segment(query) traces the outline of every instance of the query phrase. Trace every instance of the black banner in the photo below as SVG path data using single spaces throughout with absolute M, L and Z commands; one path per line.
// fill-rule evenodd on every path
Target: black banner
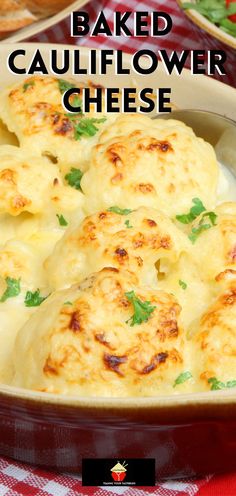
M 155 486 L 155 459 L 143 459 L 138 458 L 134 459 L 83 459 L 82 464 L 82 485 L 85 486 Z

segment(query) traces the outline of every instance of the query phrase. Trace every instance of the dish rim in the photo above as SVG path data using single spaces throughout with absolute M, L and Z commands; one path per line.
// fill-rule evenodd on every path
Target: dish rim
M 183 10 L 182 8 L 182 4 L 185 3 L 185 0 L 175 0 L 181 9 L 184 14 L 189 18 L 190 18 L 193 23 L 205 31 L 212 36 L 217 39 L 231 48 L 236 49 L 236 38 L 226 33 L 206 18 L 201 14 L 193 9 Z M 188 0 L 192 3 L 195 3 L 195 0 Z
M 0 383 L 0 398 L 13 398 L 39 404 L 61 406 L 67 407 L 94 408 L 99 410 L 122 409 L 134 410 L 138 407 L 146 410 L 153 409 L 157 409 L 174 408 L 184 406 L 225 405 L 236 404 L 236 397 L 234 389 L 191 393 L 138 397 L 106 397 L 86 396 L 66 395 L 35 391 L 28 389 L 16 387 Z M 232 92 L 236 96 L 236 89 L 221 82 L 205 75 L 198 76 L 216 89 L 222 88 L 226 91 Z M 43 49 L 47 51 L 56 46 L 62 50 L 66 49 L 75 50 L 79 48 L 77 46 L 65 44 L 41 43 Z M 2 43 L 0 46 L 0 51 L 13 51 L 14 45 L 17 49 L 19 45 L 10 43 Z M 24 42 L 22 48 L 34 50 L 38 47 L 38 43 L 30 43 Z M 186 68 L 182 71 L 186 81 L 191 81 L 192 75 L 190 70 Z M 130 64 L 131 55 L 125 52 L 124 57 L 124 62 Z M 82 52 L 87 53 L 92 49 L 87 47 L 79 47 Z M 158 71 L 165 72 L 163 65 L 160 61 Z M 79 80 L 79 76 L 72 75 L 71 77 Z M 93 48 L 97 53 L 101 50 Z M 22 79 L 28 76 L 19 77 Z
M 34 22 L 28 26 L 27 26 L 16 31 L 9 36 L 1 40 L 0 44 L 13 43 L 19 42 L 39 34 L 43 31 L 47 30 L 51 28 L 62 21 L 69 16 L 71 12 L 76 10 L 86 5 L 90 0 L 74 0 L 69 6 L 57 13 L 44 19 L 39 20 Z
M 83 409 L 90 408 L 97 410 L 132 410 L 135 412 L 137 408 L 147 410 L 153 409 L 157 410 L 179 408 L 183 407 L 219 406 L 236 405 L 236 400 L 235 389 L 190 393 L 140 397 L 108 397 L 84 396 L 68 395 L 34 391 L 29 389 L 20 388 L 0 384 L 0 398 L 7 398 L 30 402 L 31 403 L 62 407 L 70 407 Z

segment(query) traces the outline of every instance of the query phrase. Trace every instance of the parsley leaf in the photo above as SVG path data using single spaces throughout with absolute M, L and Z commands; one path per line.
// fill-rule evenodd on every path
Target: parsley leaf
M 80 184 L 83 174 L 81 170 L 76 168 L 71 168 L 69 173 L 67 174 L 66 174 L 65 178 L 68 183 L 71 187 L 73 187 L 78 190 L 82 191 L 81 188 Z
M 139 325 L 144 322 L 148 321 L 148 320 L 150 316 L 153 312 L 155 310 L 156 306 L 152 306 L 150 301 L 143 301 L 141 300 L 136 296 L 134 291 L 129 291 L 131 292 L 126 292 L 125 295 L 129 302 L 132 303 L 134 310 L 134 314 L 126 323 L 130 322 L 130 326 L 133 326 L 137 324 Z
M 20 279 L 16 279 L 8 277 L 6 277 L 5 282 L 6 280 L 7 287 L 0 300 L 0 302 L 5 302 L 8 298 L 15 297 L 19 295 L 21 290 L 20 283 Z
M 185 282 L 181 280 L 179 280 L 179 284 L 183 290 L 186 290 L 187 289 L 187 285 L 186 282 Z
M 187 371 L 182 373 L 177 377 L 177 378 L 174 383 L 173 387 L 177 387 L 175 386 L 181 384 L 185 382 L 191 378 L 192 378 L 192 376 L 191 372 Z
M 84 136 L 91 137 L 95 135 L 99 129 L 95 124 L 97 124 L 102 123 L 106 121 L 106 118 L 97 119 L 95 118 L 87 118 L 85 117 L 74 120 L 72 116 L 72 120 L 74 127 L 74 137 L 76 140 L 80 140 L 82 136 Z
M 74 140 L 80 140 L 83 136 L 90 137 L 95 135 L 99 129 L 95 124 L 99 124 L 106 121 L 105 117 L 99 119 L 97 118 L 89 118 L 84 115 L 81 110 L 79 113 L 68 113 L 64 115 L 70 120 L 73 125 L 74 131 Z M 75 94 L 73 102 L 76 107 L 82 107 L 82 102 L 80 98 Z
M 81 113 L 82 115 L 82 101 L 80 97 L 79 97 L 77 93 L 75 93 L 71 96 L 73 96 L 73 104 L 72 106 L 76 107 L 80 107 L 80 109 L 77 114 L 71 113 L 66 114 L 66 116 L 70 118 L 75 117 L 73 118 L 80 116 Z M 76 88 L 75 84 L 72 83 L 63 79 L 59 79 L 58 82 L 60 92 L 63 94 L 67 91 L 71 89 Z
M 82 114 L 82 101 L 77 94 L 75 94 L 73 100 L 73 106 L 76 107 L 80 107 L 80 111 L 77 113 Z
M 64 305 L 72 305 L 74 304 L 70 301 L 66 301 L 65 303 L 64 301 Z
M 193 198 L 192 202 L 194 204 L 189 213 L 181 215 L 176 215 L 176 219 L 180 222 L 184 224 L 189 224 L 193 222 L 199 215 L 203 214 L 197 226 L 193 227 L 188 237 L 192 243 L 195 243 L 199 235 L 204 231 L 216 225 L 217 215 L 213 212 L 206 212 L 206 208 L 204 206 L 202 202 L 199 198 Z M 204 219 L 208 218 L 210 222 L 204 224 Z
M 59 79 L 58 81 L 59 89 L 61 93 L 62 94 L 63 94 L 68 90 L 76 87 L 75 84 L 72 83 L 63 79 Z
M 79 106 L 79 110 L 75 112 L 69 112 L 64 115 L 74 123 L 77 119 L 82 119 L 80 118 L 84 115 L 82 111 L 82 101 L 78 94 L 73 94 L 72 108 L 73 107 L 77 109 Z
M 28 291 L 27 290 L 24 302 L 26 307 L 33 307 L 41 305 L 41 303 L 48 297 L 44 297 L 40 296 L 40 291 L 39 289 L 34 292 Z
M 68 223 L 64 217 L 63 215 L 56 214 L 57 217 L 59 222 L 60 226 L 64 226 L 63 227 L 68 225 Z
M 127 215 L 131 213 L 133 211 L 130 209 L 122 209 L 117 206 L 113 206 L 109 208 L 108 209 L 107 211 L 115 213 L 121 215 Z
M 209 224 L 202 224 L 204 225 L 200 225 L 196 228 L 192 228 L 192 230 L 188 237 L 193 244 L 194 244 L 199 236 L 202 232 L 211 228 L 211 225 Z
M 125 224 L 128 229 L 133 228 L 133 227 L 134 226 L 130 225 L 130 221 L 128 220 L 127 220 L 126 219 Z
M 188 224 L 193 222 L 202 212 L 206 211 L 206 209 L 203 204 L 201 200 L 198 198 L 194 198 L 193 197 L 192 202 L 195 205 L 189 210 L 191 211 L 187 214 L 180 215 L 176 215 L 176 219 L 180 222 L 184 224 Z
M 201 233 L 217 225 L 216 223 L 217 215 L 213 212 L 206 212 L 202 217 L 200 221 L 199 222 L 198 226 L 192 228 L 191 232 L 188 237 L 189 237 L 190 241 L 194 244 Z M 204 219 L 205 219 L 208 218 L 210 222 L 211 223 L 205 223 L 204 225 Z
M 218 390 L 230 388 L 236 387 L 236 380 L 226 381 L 228 382 L 224 383 L 218 380 L 217 378 L 213 377 L 208 379 L 208 382 L 211 386 L 211 390 Z
M 23 84 L 23 92 L 25 93 L 28 89 L 29 87 L 33 87 L 35 85 L 35 81 L 30 81 Z

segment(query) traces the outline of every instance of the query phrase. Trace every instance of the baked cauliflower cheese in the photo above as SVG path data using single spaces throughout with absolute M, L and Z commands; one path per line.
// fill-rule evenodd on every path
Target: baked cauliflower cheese
M 1 383 L 41 392 L 65 395 L 112 397 L 151 396 L 232 388 L 236 385 L 236 194 L 232 196 L 232 179 L 217 162 L 214 149 L 179 120 L 156 120 L 137 114 L 83 113 L 67 113 L 62 104 L 62 94 L 67 88 L 79 87 L 76 81 L 37 76 L 28 78 L 0 92 L 0 379 Z M 78 96 L 71 95 L 71 105 L 78 106 Z

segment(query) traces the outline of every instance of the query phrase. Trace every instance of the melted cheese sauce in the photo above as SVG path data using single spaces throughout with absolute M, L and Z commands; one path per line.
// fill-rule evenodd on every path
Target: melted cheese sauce
M 35 254 L 36 258 L 42 266 L 45 259 L 52 253 L 56 243 L 61 239 L 65 232 L 65 228 L 58 227 L 58 222 L 49 221 L 48 217 L 38 217 L 23 213 L 20 217 L 15 218 L 8 215 L 0 215 L 0 221 L 1 243 L 0 248 L 4 246 L 7 242 L 18 242 L 19 244 L 27 242 Z M 27 308 L 24 304 L 24 295 L 27 289 L 23 283 L 23 290 L 19 296 L 14 298 L 10 298 L 5 302 L 0 304 L 0 379 L 2 383 L 9 382 L 12 374 L 11 359 L 15 338 L 19 329 L 24 325 L 37 308 Z M 207 295 L 207 289 L 202 283 L 200 288 L 201 294 L 201 298 L 199 298 L 199 280 L 196 283 L 191 285 L 191 291 L 185 291 L 185 301 L 181 302 L 183 306 L 183 318 L 188 325 L 191 321 L 191 314 L 197 312 L 203 313 L 206 306 L 204 301 L 209 301 Z M 218 189 L 218 202 L 227 201 L 236 201 L 236 181 L 232 174 L 223 166 L 220 166 L 221 171 Z M 171 288 L 177 298 L 181 298 L 183 292 L 178 283 L 179 279 L 188 280 L 189 276 L 190 266 L 184 262 L 179 268 L 179 273 L 174 274 L 170 279 L 164 282 L 159 281 L 159 287 L 167 290 Z M 191 345 L 187 343 L 189 362 L 189 368 L 191 368 Z M 45 286 L 44 293 L 49 294 L 46 277 L 44 283 Z M 182 392 L 188 389 L 188 383 L 184 383 L 181 387 Z M 1 295 L 4 290 L 4 283 L 2 279 L 0 286 Z M 38 288 L 37 281 L 35 285 L 33 280 L 32 288 L 28 288 L 34 290 Z M 48 229 L 45 229 L 45 225 L 48 225 Z M 191 279 L 194 280 L 195 273 Z M 34 271 L 32 266 L 32 274 Z M 194 303 L 195 311 L 193 308 Z
M 40 227 L 40 223 L 37 219 L 28 217 L 23 215 L 22 223 L 20 218 L 12 218 L 3 214 L 0 218 L 0 223 L 1 241 L 0 250 L 13 245 L 17 243 L 16 250 L 24 267 L 24 249 L 27 247 L 25 254 L 27 260 L 30 252 L 34 254 L 30 262 L 30 281 L 24 281 L 22 266 L 21 269 L 21 292 L 19 296 L 7 299 L 5 302 L 0 304 L 0 378 L 1 382 L 8 382 L 11 376 L 10 362 L 15 338 L 18 331 L 37 308 L 27 308 L 24 303 L 24 298 L 27 290 L 35 291 L 38 287 L 42 288 L 45 295 L 49 294 L 46 275 L 47 274 L 43 274 L 43 262 L 52 251 L 56 243 L 64 235 L 64 230 L 59 228 L 55 224 L 53 228 L 46 230 Z M 4 268 L 6 276 L 6 266 L 1 266 L 1 252 L 0 255 L 0 268 L 1 274 L 0 281 L 0 291 L 2 295 L 6 286 L 3 278 Z
M 88 213 L 94 213 L 94 209 L 89 210 L 84 203 L 82 195 L 71 188 L 71 193 L 65 190 L 59 203 L 51 206 L 49 201 L 44 211 L 35 215 L 25 212 L 15 217 L 8 214 L 0 214 L 0 296 L 4 293 L 6 286 L 6 277 L 20 278 L 21 290 L 19 296 L 7 299 L 4 303 L 0 303 L 0 383 L 11 383 L 13 375 L 12 358 L 14 345 L 17 333 L 39 307 L 27 308 L 24 301 L 27 291 L 35 291 L 39 288 L 42 295 L 47 296 L 56 289 L 61 289 L 60 283 L 53 285 L 49 275 L 47 259 L 51 256 L 57 243 L 61 240 L 67 228 L 60 226 L 56 214 L 61 213 L 66 209 L 66 218 L 70 229 L 79 225 Z M 192 257 L 181 255 L 175 269 L 171 271 L 165 258 L 160 262 L 157 288 L 165 292 L 171 293 L 181 305 L 181 317 L 184 325 L 184 329 L 188 329 L 188 338 L 192 338 L 199 323 L 199 317 L 207 310 L 214 300 L 214 294 L 211 283 L 206 282 L 205 276 L 193 262 Z M 236 179 L 223 165 L 219 165 L 220 171 L 217 192 L 217 201 L 215 207 L 224 202 L 236 202 Z M 191 339 L 186 339 L 184 347 L 185 360 L 184 364 L 185 370 L 192 370 L 195 362 L 194 350 Z M 16 147 L 18 143 L 14 134 L 10 133 L 0 120 L 0 145 L 10 144 Z M 186 392 L 199 390 L 199 385 L 192 380 L 179 385 L 178 391 L 171 386 L 168 392 Z M 192 281 L 184 292 L 179 283 L 180 280 L 185 281 Z M 67 280 L 66 269 L 60 267 L 58 273 L 62 272 Z M 57 277 L 57 268 L 55 260 L 53 269 Z M 96 258 L 92 251 L 92 256 L 96 270 Z M 151 394 L 155 394 L 155 388 L 150 386 Z M 93 383 L 93 390 L 95 395 L 97 387 Z M 69 287 L 73 280 L 66 285 L 66 280 L 64 287 Z M 107 201 L 110 206 L 110 198 L 107 193 Z M 117 378 L 117 390 L 119 390 L 119 378 Z M 94 194 L 94 202 L 99 201 Z M 127 203 L 121 207 L 131 207 Z M 63 265 L 63 258 L 58 262 Z M 150 283 L 147 276 L 145 283 Z M 181 213 L 181 205 L 179 211 L 174 213 Z M 177 225 L 182 230 L 183 226 Z M 112 396 L 116 395 L 115 389 Z
M 235 202 L 236 200 L 236 178 L 229 169 L 225 168 L 227 167 L 222 164 L 219 164 L 220 171 L 220 175 L 217 193 L 217 203 L 219 204 L 223 202 Z

